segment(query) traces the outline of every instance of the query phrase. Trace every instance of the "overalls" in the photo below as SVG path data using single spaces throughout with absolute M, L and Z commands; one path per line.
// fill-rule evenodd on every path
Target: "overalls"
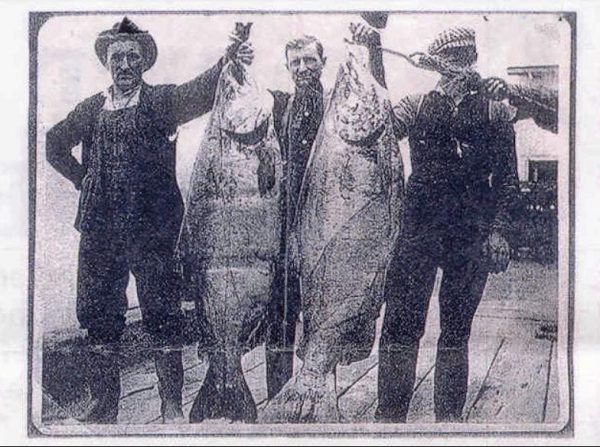
M 414 387 L 419 343 L 424 333 L 428 307 L 438 267 L 443 270 L 439 300 L 441 332 L 437 345 L 434 399 L 436 419 L 440 421 L 455 421 L 460 419 L 466 398 L 468 379 L 468 344 L 473 318 L 482 297 L 489 271 L 482 256 L 482 245 L 489 234 L 496 213 L 498 192 L 493 183 L 504 179 L 492 178 L 499 170 L 498 165 L 511 157 L 500 155 L 515 148 L 499 145 L 496 141 L 511 141 L 512 126 L 495 126 L 490 122 L 489 101 L 480 93 L 469 94 L 455 107 L 450 97 L 434 90 L 424 97 L 415 122 L 409 132 L 412 173 L 407 183 L 400 236 L 394 249 L 385 284 L 386 308 L 380 344 L 377 420 L 403 422 L 406 418 Z M 507 132 L 506 139 L 498 138 L 501 132 Z

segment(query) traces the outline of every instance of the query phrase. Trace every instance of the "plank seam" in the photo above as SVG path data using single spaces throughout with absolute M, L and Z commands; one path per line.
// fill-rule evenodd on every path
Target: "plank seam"
M 142 392 L 151 390 L 155 387 L 156 383 L 153 383 L 153 385 L 148 386 L 137 389 L 126 394 L 119 398 L 122 400 L 132 396 L 136 394 L 138 394 Z
M 371 410 L 378 400 L 377 394 L 376 396 L 369 404 L 361 409 L 357 414 L 356 412 L 356 417 L 363 417 L 367 412 Z M 426 372 L 418 381 L 414 388 L 413 393 L 415 393 L 429 375 L 433 370 L 435 366 L 435 361 L 430 368 Z
M 465 417 L 465 421 L 468 421 L 473 410 L 481 398 L 483 394 L 484 387 L 486 382 L 499 354 L 504 344 L 506 339 L 503 337 L 496 351 L 488 369 L 475 398 Z
M 337 398 L 338 400 L 342 397 L 357 383 L 361 380 L 371 371 L 378 365 L 378 362 L 376 362 L 371 366 L 362 374 L 357 378 L 349 385 L 338 394 Z
M 542 422 L 546 422 L 547 412 L 547 408 L 549 395 L 550 381 L 552 369 L 553 352 L 554 348 L 555 342 L 556 341 L 552 340 L 550 345 L 550 349 L 548 363 L 545 392 L 542 413 L 542 419 L 541 417 Z
M 433 370 L 435 366 L 435 360 L 431 367 L 427 370 L 426 374 L 421 377 L 417 383 L 413 391 L 413 395 L 415 393 L 429 375 Z
M 244 371 L 245 374 L 250 372 L 256 369 L 265 363 L 265 361 L 260 361 L 259 363 L 255 365 Z
M 485 318 L 494 319 L 511 320 L 524 321 L 528 321 L 536 323 L 553 323 L 556 321 L 552 319 L 534 318 L 535 317 L 514 316 L 506 316 L 498 315 L 482 314 L 478 314 L 475 318 Z

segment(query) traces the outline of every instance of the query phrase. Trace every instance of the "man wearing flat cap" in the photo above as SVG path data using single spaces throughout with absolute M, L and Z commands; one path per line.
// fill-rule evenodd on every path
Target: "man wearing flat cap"
M 141 76 L 157 61 L 157 46 L 149 32 L 141 30 L 126 17 L 111 29 L 101 32 L 95 43 L 96 55 L 111 75 L 113 83 L 111 87 L 84 100 L 63 120 L 49 130 L 46 137 L 46 149 L 48 162 L 81 192 L 75 227 L 81 232 L 77 286 L 77 317 L 82 328 L 86 330 L 90 348 L 88 358 L 91 364 L 88 380 L 92 402 L 84 421 L 96 423 L 116 423 L 120 385 L 118 362 L 112 354 L 124 331 L 127 305 L 126 289 L 130 272 L 135 275 L 144 328 L 151 335 L 163 422 L 182 421 L 182 399 L 183 371 L 181 353 L 182 318 L 179 301 L 179 283 L 174 260 L 174 248 L 182 220 L 183 202 L 176 180 L 175 157 L 177 127 L 210 111 L 213 105 L 215 89 L 222 68 L 228 59 L 249 63 L 253 52 L 244 42 L 245 36 L 234 34 L 232 43 L 217 64 L 183 85 L 147 85 Z M 81 163 L 72 154 L 72 149 L 81 143 L 82 147 Z
M 518 182 L 513 124 L 517 112 L 510 105 L 493 100 L 486 85 L 473 68 L 477 58 L 475 32 L 468 28 L 452 28 L 441 33 L 430 46 L 427 54 L 414 53 L 415 65 L 442 74 L 437 88 L 427 94 L 407 96 L 394 107 L 395 131 L 399 139 L 408 138 L 412 170 L 407 182 L 401 229 L 386 276 L 385 293 L 386 307 L 379 350 L 378 405 L 375 416 L 380 422 L 405 422 L 414 387 L 419 343 L 424 333 L 428 307 L 438 267 L 443 270 L 439 299 L 441 333 L 437 345 L 434 384 L 434 409 L 437 422 L 457 422 L 461 420 L 468 387 L 468 345 L 473 318 L 481 300 L 489 273 L 500 273 L 507 269 L 510 257 L 511 223 L 518 197 Z

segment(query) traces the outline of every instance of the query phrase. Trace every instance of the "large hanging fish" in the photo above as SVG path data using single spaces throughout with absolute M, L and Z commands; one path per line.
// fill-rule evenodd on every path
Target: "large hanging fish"
M 247 73 L 240 66 L 231 64 L 224 67 L 218 83 L 215 103 L 194 165 L 178 251 L 200 314 L 209 341 L 207 350 L 210 363 L 207 374 L 190 413 L 190 422 L 222 418 L 250 422 L 256 420 L 256 407 L 241 370 L 241 355 L 256 345 L 260 326 L 269 300 L 275 260 L 279 252 L 280 214 L 278 209 L 281 174 L 280 150 L 269 118 L 272 105 Z M 267 126 L 267 137 L 255 142 L 243 138 L 258 126 Z M 200 340 L 204 347 L 208 340 Z
M 375 337 L 375 323 L 382 305 L 384 277 L 391 250 L 399 229 L 403 183 L 403 169 L 399 148 L 392 129 L 391 107 L 387 91 L 376 82 L 369 69 L 368 50 L 362 46 L 348 44 L 346 61 L 341 67 L 311 155 L 302 187 L 301 200 L 297 213 L 298 260 L 302 281 L 304 333 L 297 353 L 303 361 L 302 367 L 265 409 L 260 419 L 266 422 L 326 422 L 339 420 L 334 376 L 336 364 L 346 364 L 366 358 L 370 353 Z

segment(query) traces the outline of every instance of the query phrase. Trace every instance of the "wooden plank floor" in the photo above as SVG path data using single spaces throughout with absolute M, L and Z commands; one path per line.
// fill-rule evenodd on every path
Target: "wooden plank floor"
M 554 324 L 556 319 L 557 281 L 555 269 L 530 263 L 514 263 L 505 275 L 491 276 L 481 305 L 476 315 L 470 346 L 471 363 L 468 395 L 465 407 L 465 419 L 470 422 L 502 423 L 549 422 L 557 420 L 559 413 L 557 355 L 557 344 L 552 337 L 540 336 L 540 327 Z M 377 353 L 375 348 L 369 358 L 348 366 L 338 367 L 336 385 L 343 422 L 372 422 L 377 400 Z M 127 424 L 152 423 L 159 421 L 159 399 L 152 362 L 145 362 L 123 373 L 119 423 Z M 439 320 L 437 298 L 440 277 L 439 273 L 431 302 L 426 332 L 421 344 L 415 390 L 409 413 L 409 422 L 433 422 L 433 383 L 436 339 L 439 333 Z M 243 356 L 242 363 L 245 376 L 260 411 L 266 401 L 264 348 L 260 347 Z M 188 413 L 206 372 L 207 362 L 197 358 L 194 345 L 184 350 L 185 383 L 184 388 L 184 411 Z

